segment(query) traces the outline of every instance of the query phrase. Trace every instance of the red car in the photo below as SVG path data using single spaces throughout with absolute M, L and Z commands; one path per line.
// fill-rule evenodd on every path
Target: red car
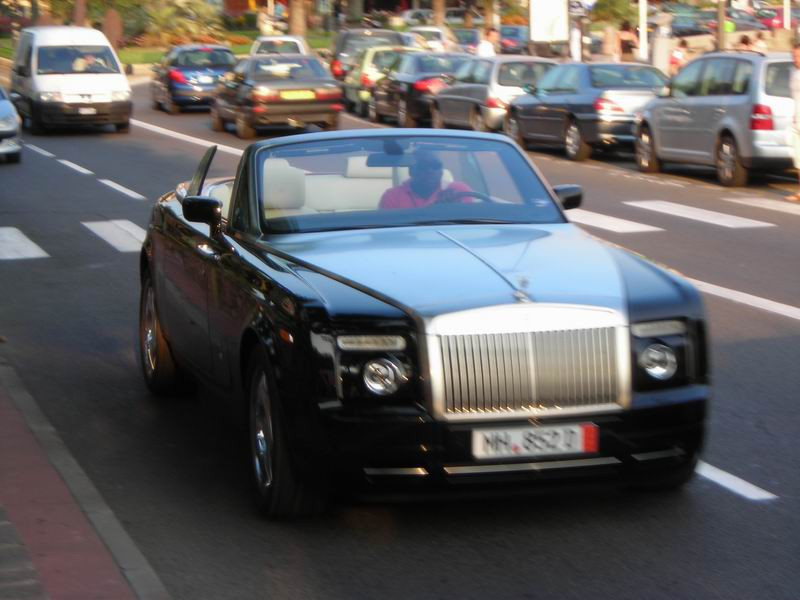
M 760 22 L 771 30 L 783 28 L 783 7 L 774 7 L 772 8 L 766 8 L 757 11 L 755 16 Z M 793 8 L 791 11 L 791 28 L 796 29 L 798 25 L 798 17 L 800 14 L 800 9 Z

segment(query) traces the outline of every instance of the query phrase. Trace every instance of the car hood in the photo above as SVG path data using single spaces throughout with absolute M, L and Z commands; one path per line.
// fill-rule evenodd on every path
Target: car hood
M 0 120 L 2 120 L 12 116 L 17 116 L 16 110 L 14 106 L 10 101 L 6 100 L 0 100 Z
M 475 226 L 421 227 L 282 235 L 268 238 L 271 247 L 303 264 L 423 317 L 469 309 L 526 301 L 601 306 L 627 314 L 625 281 L 616 258 L 616 249 L 603 243 L 570 224 L 528 225 L 482 225 Z

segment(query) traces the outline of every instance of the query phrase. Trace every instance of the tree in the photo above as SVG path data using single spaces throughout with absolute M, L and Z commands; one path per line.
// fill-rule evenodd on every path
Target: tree
M 441 26 L 445 24 L 445 12 L 446 0 L 433 0 L 432 4 L 433 14 L 433 25 Z
M 72 23 L 79 26 L 84 26 L 86 23 L 86 0 L 75 0 L 73 7 L 72 16 Z
M 591 16 L 593 20 L 613 22 L 617 24 L 625 20 L 632 20 L 635 16 L 636 9 L 629 0 L 597 0 L 592 10 Z
M 485 27 L 494 27 L 494 0 L 483 0 L 484 6 L 484 19 Z
M 305 3 L 304 0 L 290 0 L 289 5 L 289 34 L 294 35 L 304 36 L 306 32 Z

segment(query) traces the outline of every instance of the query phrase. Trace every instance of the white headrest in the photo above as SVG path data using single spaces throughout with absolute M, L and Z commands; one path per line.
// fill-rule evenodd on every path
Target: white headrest
M 303 170 L 290 166 L 286 159 L 266 159 L 263 166 L 263 206 L 264 210 L 277 209 L 297 209 L 303 207 L 305 203 L 305 176 Z
M 347 166 L 346 177 L 351 178 L 384 179 L 392 179 L 392 167 L 375 167 L 367 166 L 367 156 L 354 156 L 347 159 Z

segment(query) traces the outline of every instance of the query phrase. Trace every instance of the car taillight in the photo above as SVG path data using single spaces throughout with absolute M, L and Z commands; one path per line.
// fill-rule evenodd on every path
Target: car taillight
M 278 100 L 280 98 L 280 94 L 277 90 L 269 88 L 255 88 L 251 94 L 251 99 L 255 102 L 266 102 Z
M 777 18 L 773 18 L 771 22 L 772 26 L 772 27 L 776 28 L 780 27 L 782 23 L 781 19 Z
M 504 46 L 510 47 L 514 47 L 518 44 L 515 40 L 511 39 L 505 39 L 500 43 Z
M 183 84 L 187 83 L 185 76 L 181 71 L 175 69 L 171 69 L 168 73 L 169 78 L 174 82 L 179 83 L 183 83 Z
M 342 95 L 341 89 L 337 88 L 323 88 L 319 89 L 316 89 L 315 92 L 316 99 L 321 100 L 329 100 L 340 99 Z
M 593 108 L 599 113 L 605 114 L 609 114 L 614 113 L 619 114 L 624 113 L 624 109 L 614 102 L 606 98 L 600 98 L 596 99 L 593 104 Z
M 750 127 L 751 130 L 774 130 L 774 124 L 772 112 L 770 107 L 762 104 L 755 104 L 753 108 L 751 116 Z
M 491 97 L 486 100 L 486 106 L 489 108 L 497 108 L 504 109 L 507 107 L 507 103 L 500 99 Z
M 340 78 L 344 75 L 344 70 L 341 61 L 337 59 L 335 59 L 331 62 L 330 67 L 331 72 L 335 77 Z
M 360 79 L 361 86 L 365 88 L 371 88 L 374 84 L 375 82 L 370 78 L 368 74 L 364 73 L 362 73 Z
M 430 78 L 428 79 L 423 79 L 415 82 L 413 86 L 415 90 L 425 93 L 430 93 L 434 94 L 447 85 L 439 78 Z

